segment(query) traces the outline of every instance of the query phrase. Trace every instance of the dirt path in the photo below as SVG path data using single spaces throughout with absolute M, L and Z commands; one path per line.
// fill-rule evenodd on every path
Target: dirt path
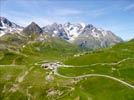
M 117 65 L 128 60 L 133 59 L 134 59 L 134 58 L 127 58 L 123 59 L 119 61 L 116 63 L 96 63 L 88 65 L 80 66 L 67 65 L 61 65 L 64 67 L 85 67 L 98 65 L 104 65 L 102 66 L 107 65 Z
M 20 82 L 19 83 L 23 81 L 24 79 L 34 67 L 30 67 L 32 68 L 29 68 L 29 70 L 25 71 L 25 73 L 21 76 L 17 78 L 16 82 Z
M 128 60 L 133 59 L 134 59 L 134 58 L 126 58 L 124 59 L 123 59 L 119 61 L 116 63 L 100 63 L 92 64 L 89 66 L 101 65 L 117 65 Z
M 24 65 L 17 65 L 12 64 L 8 65 L 0 65 L 0 67 L 3 67 L 8 66 L 6 67 L 10 66 L 14 67 L 15 66 L 26 66 Z
M 25 78 L 34 67 L 30 67 L 27 71 L 24 72 L 24 74 L 16 78 L 16 80 L 12 87 L 9 89 L 9 92 L 14 92 L 19 89 L 19 83 L 23 82 L 23 81 Z

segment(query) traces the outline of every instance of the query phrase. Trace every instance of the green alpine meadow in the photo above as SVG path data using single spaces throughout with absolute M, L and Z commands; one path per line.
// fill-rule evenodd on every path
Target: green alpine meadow
M 134 28 L 133 30 L 134 22 L 133 18 L 134 16 L 134 4 L 133 0 L 124 1 L 126 0 L 117 1 L 95 0 L 84 1 L 78 0 L 57 0 L 53 1 L 41 0 L 40 1 L 34 0 L 21 0 L 12 2 L 11 0 L 2 0 L 0 3 L 1 8 L 0 15 L 0 100 L 134 100 Z

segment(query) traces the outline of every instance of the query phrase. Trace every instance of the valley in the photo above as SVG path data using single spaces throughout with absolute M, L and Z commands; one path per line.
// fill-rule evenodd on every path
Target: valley
M 0 0 L 0 100 L 134 100 L 134 26 L 134 0 Z
M 41 27 L 34 22 L 25 27 L 20 26 L 14 23 L 3 17 L 0 17 L 0 56 L 0 99 L 3 100 L 114 100 L 130 100 L 134 100 L 134 39 L 128 41 L 124 41 L 119 37 L 110 31 L 105 30 L 96 27 L 91 24 L 84 24 L 80 23 L 76 24 L 69 23 L 61 24 L 54 23 L 43 27 Z
M 90 100 L 94 99 L 101 100 L 113 100 L 113 98 L 116 100 L 119 98 L 122 100 L 134 100 L 134 74 L 133 76 L 134 68 L 134 57 L 133 53 L 134 45 L 134 41 L 133 40 L 118 44 L 110 48 L 101 49 L 91 52 L 87 51 L 86 53 L 82 54 L 83 51 L 74 52 L 70 51 L 59 52 L 58 47 L 57 49 L 45 47 L 49 50 L 48 54 L 47 51 L 43 53 L 41 52 L 34 51 L 34 48 L 43 48 L 39 44 L 35 45 L 34 43 L 26 45 L 26 47 L 19 53 L 8 51 L 1 51 L 0 68 L 0 81 L 1 93 L 0 98 L 4 100 L 10 99 L 14 99 L 16 100 L 20 99 L 25 100 L 45 100 Z M 53 68 L 41 68 L 41 64 L 48 64 L 58 66 Z M 59 65 L 55 65 L 55 62 L 59 63 Z M 79 56 L 73 56 L 75 55 L 81 55 Z M 62 54 L 65 56 L 61 56 Z M 60 52 L 60 56 L 59 55 Z

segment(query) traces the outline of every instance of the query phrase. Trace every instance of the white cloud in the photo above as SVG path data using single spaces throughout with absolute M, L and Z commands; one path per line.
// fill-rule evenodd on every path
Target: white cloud
M 106 12 L 104 8 L 100 9 L 92 10 L 91 9 L 88 13 L 89 16 L 94 17 L 94 18 L 99 17 L 105 14 Z
M 92 9 L 94 10 L 88 10 L 90 11 L 86 10 L 85 11 L 79 10 L 66 8 L 62 9 L 61 7 L 60 9 L 58 8 L 54 10 L 53 9 L 53 14 L 50 10 L 49 14 L 51 15 L 60 16 L 68 17 L 66 16 L 75 16 L 85 14 L 86 15 L 90 15 L 92 17 L 98 17 L 105 14 L 106 13 L 105 8 L 99 9 L 94 9 L 96 10 Z
M 54 15 L 63 16 L 73 15 L 77 15 L 83 13 L 79 10 L 73 9 L 69 9 L 65 8 L 67 9 L 63 8 L 65 9 L 59 8 L 61 9 L 57 8 L 59 9 L 55 9 L 53 12 Z
M 43 26 L 51 24 L 55 22 L 59 23 L 63 23 L 67 20 L 66 19 L 65 17 L 54 16 L 56 17 L 51 16 L 47 17 L 49 16 L 34 16 L 30 14 L 21 12 L 19 13 L 20 12 L 10 11 L 11 12 L 7 14 L 7 13 L 2 12 L 2 16 L 5 17 L 11 21 L 21 26 L 25 26 L 24 27 L 28 25 L 32 22 L 34 21 L 36 23 L 40 26 L 43 27 Z
M 134 10 L 134 4 L 129 4 L 131 5 L 127 5 L 124 9 L 124 11 L 133 10 Z

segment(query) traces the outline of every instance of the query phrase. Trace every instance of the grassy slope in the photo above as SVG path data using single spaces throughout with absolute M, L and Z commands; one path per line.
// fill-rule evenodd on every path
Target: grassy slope
M 69 43 L 61 39 L 60 40 L 56 38 L 55 39 L 51 38 L 53 39 L 50 38 L 48 42 L 43 42 L 29 43 L 29 44 L 25 46 L 27 47 L 23 49 L 22 52 L 28 55 L 33 55 L 43 57 L 47 59 L 58 59 L 56 60 L 64 58 L 68 56 L 71 56 L 79 51 L 79 48 L 73 45 L 72 45 Z
M 64 64 L 75 65 L 76 67 L 69 68 L 70 67 L 62 68 L 62 67 L 58 69 L 59 73 L 63 74 L 61 75 L 72 76 L 77 76 L 89 74 L 102 74 L 112 76 L 134 85 L 134 59 L 130 59 L 123 62 L 119 64 L 115 65 L 103 65 L 99 64 L 99 65 L 92 66 L 89 64 L 100 63 L 108 63 L 115 62 L 115 63 L 123 59 L 128 58 L 134 58 L 134 40 L 132 40 L 130 41 L 125 43 L 119 44 L 109 49 L 105 49 L 101 51 L 92 53 L 91 54 L 87 54 L 83 56 L 77 57 L 75 57 L 64 62 L 66 63 Z M 83 81 L 79 82 L 78 86 L 82 92 L 89 94 L 88 95 L 96 100 L 114 100 L 112 99 L 118 100 L 119 97 L 120 99 L 121 100 L 133 100 L 134 98 L 134 90 L 126 87 L 117 82 L 104 78 L 95 77 L 91 78 L 88 78 Z M 72 96 L 76 94 L 72 93 Z M 78 66 L 82 66 L 81 67 L 77 67 Z M 81 86 L 82 88 L 82 89 L 80 88 Z M 114 70 L 111 69 L 113 68 Z
M 8 99 L 19 100 L 17 99 L 27 100 L 28 96 L 26 93 L 27 90 L 29 86 L 34 87 L 30 89 L 28 91 L 36 97 L 32 97 L 32 99 L 35 98 L 35 100 L 41 99 L 43 100 L 46 98 L 45 91 L 49 91 L 47 90 L 52 87 L 57 88 L 64 90 L 64 88 L 66 88 L 67 87 L 60 87 L 56 86 L 55 82 L 59 81 L 57 80 L 65 82 L 67 81 L 63 79 L 62 81 L 60 78 L 56 79 L 54 83 L 49 85 L 45 79 L 46 75 L 47 75 L 45 71 L 39 66 L 35 66 L 35 63 L 46 60 L 63 60 L 73 55 L 78 52 L 79 52 L 79 48 L 70 44 L 70 43 L 63 41 L 65 40 L 60 40 L 55 38 L 43 43 L 44 42 L 35 42 L 31 41 L 27 43 L 29 44 L 25 44 L 25 47 L 18 50 L 13 51 L 10 47 L 10 49 L 5 49 L 0 51 L 0 92 L 0 99 Z M 34 67 L 34 68 L 27 76 L 23 82 L 19 83 L 16 80 L 27 71 L 27 70 L 32 67 Z M 20 89 L 15 92 L 11 92 L 10 89 L 15 85 L 13 84 L 18 84 L 18 86 L 16 86 Z M 68 88 L 66 89 L 65 89 L 65 93 L 68 89 Z M 6 45 L 8 44 L 6 43 L 5 43 Z M 2 91 L 5 90 L 5 92 Z M 47 88 L 46 86 L 47 84 Z
M 26 44 L 23 44 L 23 47 L 19 48 L 20 49 L 12 50 L 11 48 L 3 49 L 5 50 L 0 50 L 0 64 L 13 64 L 14 61 L 15 63 L 16 64 L 33 64 L 33 62 L 36 62 L 44 60 L 62 60 L 66 59 L 71 56 L 75 54 L 81 50 L 78 47 L 71 44 L 61 39 L 53 38 L 49 38 L 49 41 L 41 42 L 30 41 Z M 13 46 L 15 46 L 14 44 Z
M 94 52 L 93 53 L 78 57 L 74 57 L 71 59 L 66 60 L 64 63 L 70 65 L 78 66 L 83 65 L 88 65 L 96 63 L 108 63 L 117 62 L 123 59 L 130 57 L 130 58 L 134 58 L 134 40 L 131 40 L 131 41 L 124 43 L 118 44 L 111 48 L 106 49 Z
M 0 98 L 6 100 L 27 100 L 27 98 L 29 98 L 33 100 L 56 100 L 54 99 L 61 100 L 91 100 L 89 99 L 98 100 L 120 100 L 133 100 L 134 98 L 134 90 L 116 81 L 114 81 L 110 79 L 99 77 L 94 77 L 86 78 L 79 80 L 76 84 L 74 79 L 67 79 L 52 75 L 55 79 L 51 82 L 46 81 L 45 77 L 47 76 L 49 71 L 44 70 L 38 66 L 33 65 L 37 62 L 45 60 L 58 60 L 56 59 L 63 61 L 77 52 L 78 51 L 69 44 L 65 44 L 57 40 L 52 40 L 56 43 L 52 45 L 51 44 L 53 43 L 49 42 L 47 44 L 43 43 L 29 43 L 26 47 L 21 50 L 21 54 L 14 53 L 12 52 L 0 52 L 1 60 L 0 59 L 0 64 L 12 64 L 14 59 L 14 58 L 18 57 L 15 64 L 20 64 L 17 66 L 0 66 L 0 85 L 1 89 L 0 94 Z M 122 63 L 117 66 L 88 66 L 96 62 L 116 62 L 121 59 L 127 57 L 133 57 L 133 47 L 134 42 L 132 41 L 127 43 L 126 43 L 115 46 L 113 48 L 91 54 L 89 54 L 76 58 L 76 57 L 69 60 L 65 61 L 66 64 L 84 66 L 82 65 L 87 65 L 86 67 L 80 68 L 63 68 L 59 69 L 59 72 L 64 75 L 71 76 L 75 76 L 92 73 L 98 73 L 111 75 L 122 79 L 132 84 L 134 83 L 133 74 L 134 73 L 133 69 L 134 67 L 133 62 L 134 60 L 129 60 Z M 59 90 L 64 94 L 51 96 L 51 97 L 47 96 L 47 91 L 50 89 Z M 24 80 L 20 83 L 16 81 L 17 78 L 25 73 L 30 67 L 34 67 L 33 68 L 24 79 Z M 9 91 L 13 85 L 14 84 L 18 84 L 17 88 L 18 88 L 16 92 L 13 92 Z M 111 72 L 111 71 L 111 67 L 118 68 L 120 72 L 120 76 L 119 73 L 115 71 Z M 119 57 L 116 59 L 110 59 L 110 57 L 115 58 L 116 58 L 117 55 Z M 6 92 L 3 93 L 4 87 L 6 87 Z M 24 54 L 28 56 L 28 57 L 21 55 Z M 107 58 L 107 54 L 111 55 Z M 71 46 L 72 47 L 66 48 L 69 46 Z M 106 58 L 105 60 L 101 58 Z M 127 51 L 124 49 L 128 49 Z M 91 59 L 92 56 L 92 60 L 88 60 Z M 120 54 L 123 53 L 122 55 Z M 22 58 L 21 60 L 19 59 Z

